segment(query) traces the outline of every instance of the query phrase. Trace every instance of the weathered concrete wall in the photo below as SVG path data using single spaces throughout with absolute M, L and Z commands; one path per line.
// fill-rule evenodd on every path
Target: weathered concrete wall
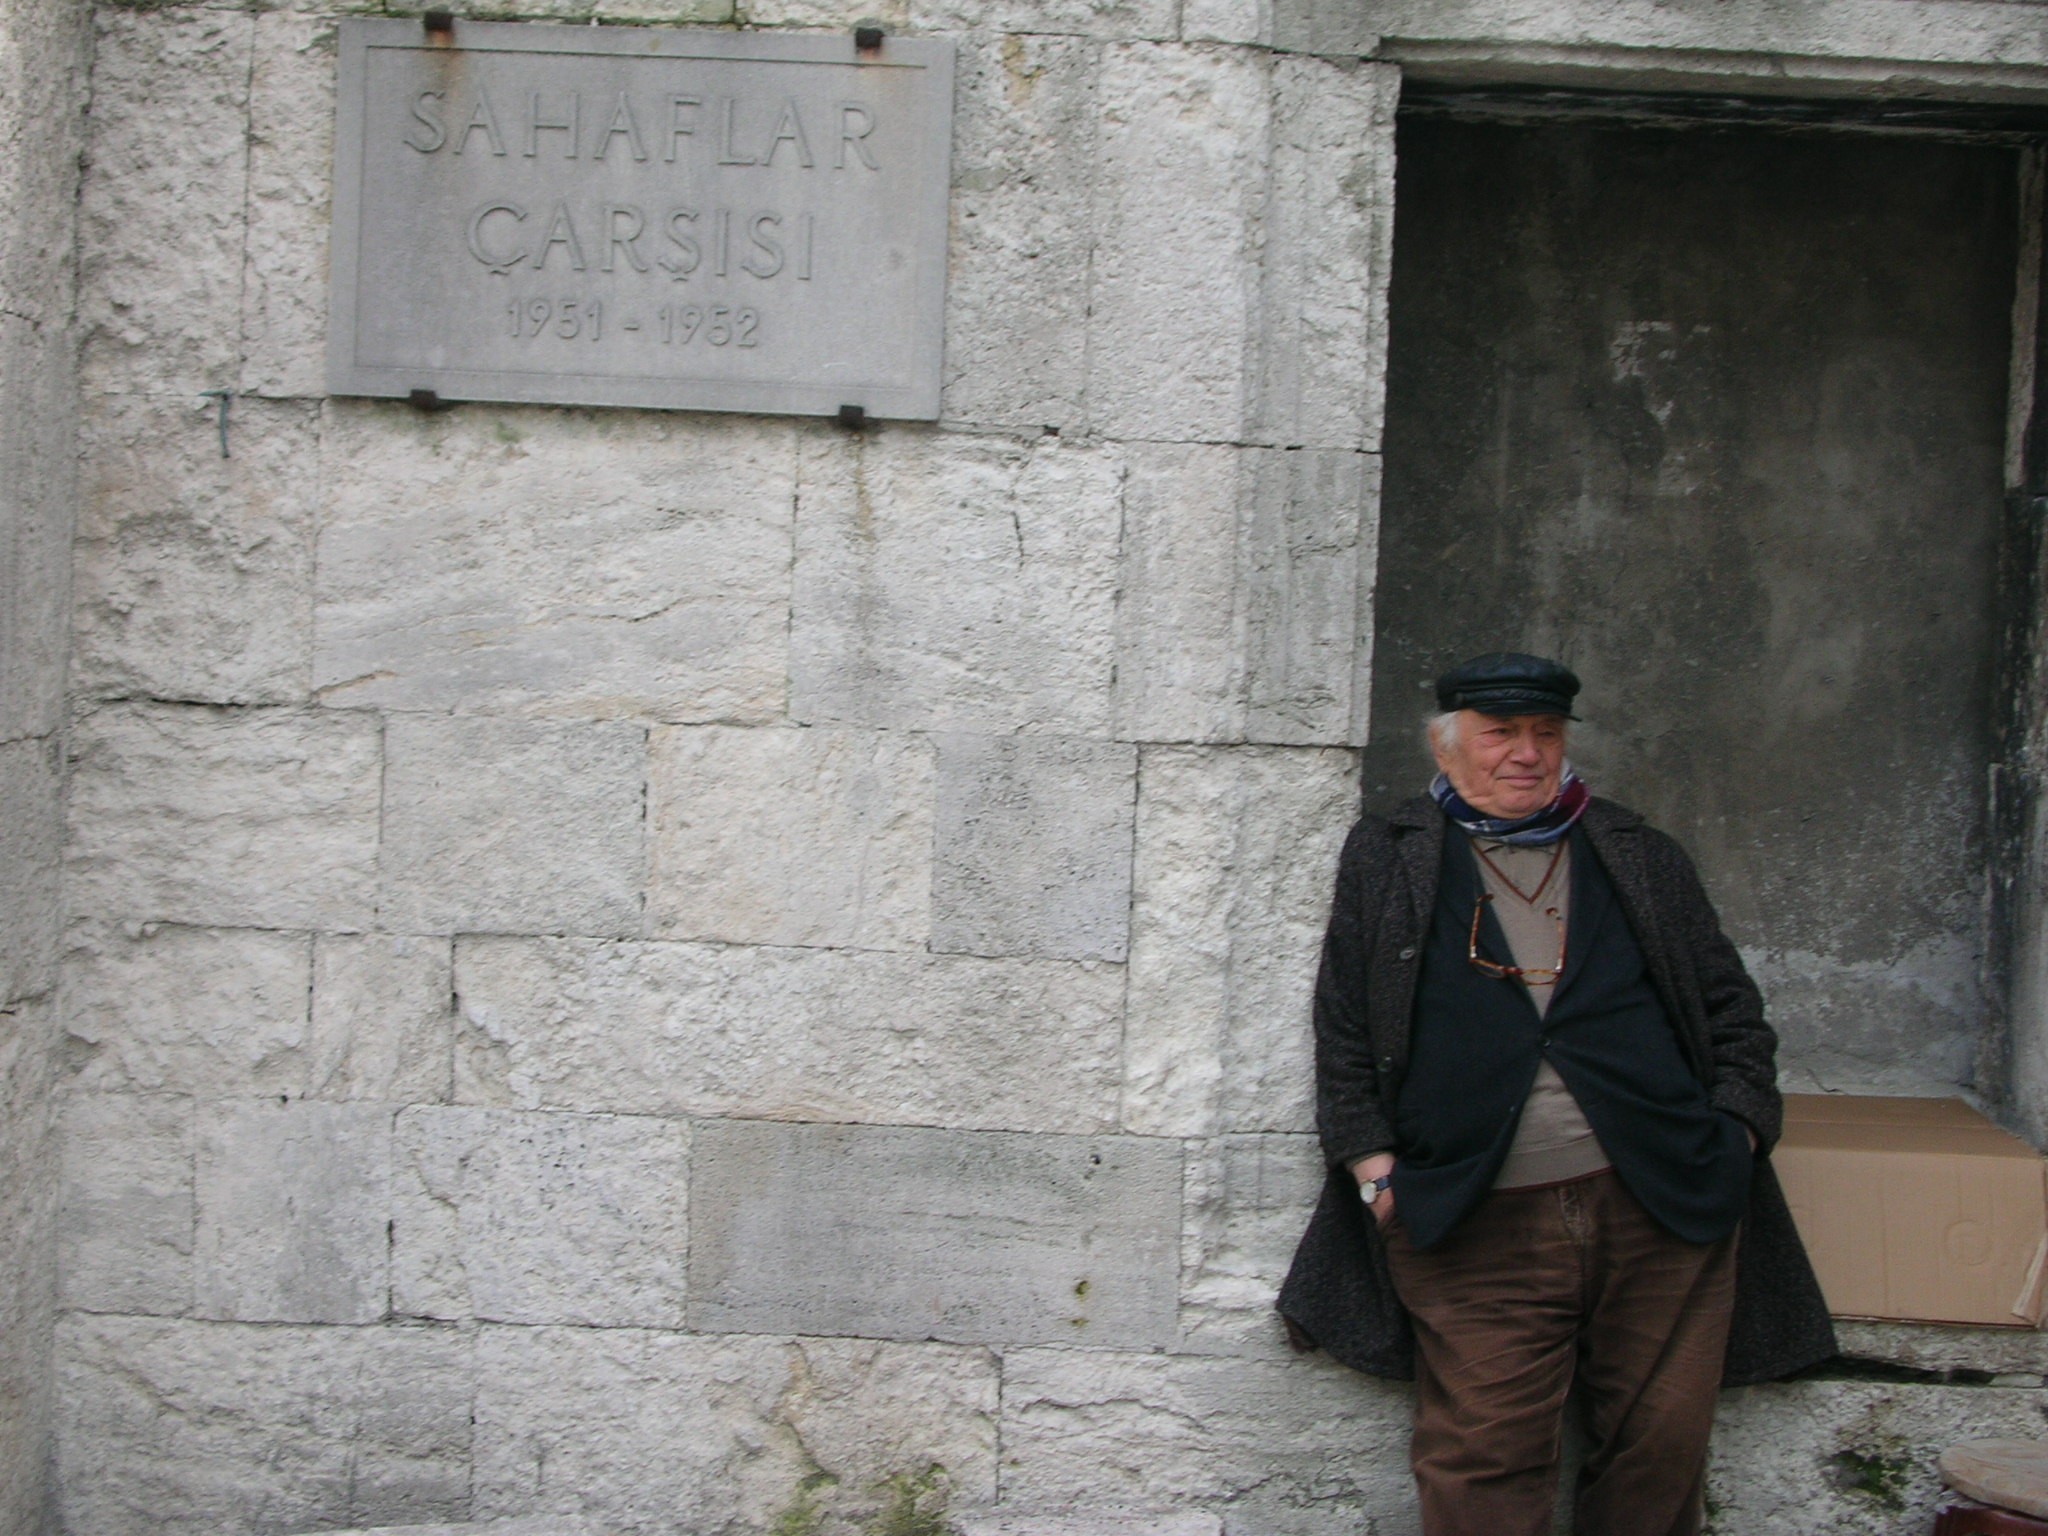
M 52 1104 L 56 1078 L 65 661 L 68 648 L 71 545 L 75 512 L 75 217 L 89 29 L 85 4 L 10 0 L 0 6 L 0 1530 L 25 1536 L 49 1528 L 58 1157 Z
M 882 17 L 959 44 L 945 420 L 851 435 L 815 421 L 473 406 L 438 415 L 321 395 L 335 8 L 100 7 L 81 249 L 85 335 L 68 877 L 61 1439 L 66 1529 L 83 1533 L 255 1532 L 579 1511 L 622 1533 L 842 1530 L 902 1508 L 1119 1502 L 1229 1506 L 1275 1455 L 1305 1528 L 1355 1527 L 1400 1509 L 1402 1395 L 1285 1355 L 1270 1302 L 1315 1182 L 1303 1009 L 1335 850 L 1355 807 L 1372 559 L 1394 72 L 1378 65 L 1279 55 L 1190 26 L 1163 0 L 1053 7 L 965 4 Z M 1137 1391 L 1135 1482 L 1081 1481 L 1059 1442 Z M 1152 1477 L 1183 1393 L 1216 1402 L 1223 1459 L 1196 1489 Z M 758 5 L 755 24 L 850 26 L 852 8 Z M 728 7 L 642 3 L 606 19 L 727 22 Z M 236 391 L 223 459 L 209 389 Z M 1228 1405 L 1247 1368 L 1262 1406 Z
M 1422 118 L 1404 124 L 1375 693 L 1380 732 L 1367 758 L 1367 793 L 1407 794 L 1427 770 L 1416 730 L 1442 659 L 1518 643 L 1566 656 L 1587 683 L 1573 753 L 1596 790 L 1634 805 L 1687 844 L 1771 1005 L 1790 1084 L 1809 1089 L 1943 1093 L 1973 1082 L 1978 1042 L 1995 1014 L 1984 990 L 1987 765 L 1991 761 L 1996 579 L 2017 220 L 2012 150 L 1866 136 L 1513 124 Z
M 2014 1113 L 2024 1134 L 2039 1144 L 2048 1143 L 2048 810 L 2040 803 L 2039 790 L 2048 780 L 2048 648 L 2048 615 L 2037 608 L 2030 656 L 2022 670 L 2025 697 L 2031 702 L 2027 731 L 2011 783 L 2028 785 L 2034 792 L 2021 824 L 2012 913 L 2010 1034 L 2004 1043 Z M 2034 588 L 2037 605 L 2048 586 L 2037 573 Z M 2036 548 L 2041 550 L 2041 529 L 2036 524 Z

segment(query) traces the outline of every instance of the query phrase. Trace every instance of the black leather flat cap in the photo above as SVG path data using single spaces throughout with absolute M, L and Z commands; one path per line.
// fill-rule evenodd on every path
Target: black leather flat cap
M 1575 673 L 1557 661 L 1524 653 L 1490 653 L 1470 659 L 1443 674 L 1436 683 L 1440 709 L 1447 711 L 1469 709 L 1496 716 L 1557 714 L 1573 720 L 1572 704 L 1582 685 Z

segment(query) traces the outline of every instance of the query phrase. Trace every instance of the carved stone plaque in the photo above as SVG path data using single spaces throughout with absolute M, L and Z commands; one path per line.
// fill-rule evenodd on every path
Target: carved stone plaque
M 854 36 L 455 22 L 452 32 L 428 32 L 418 20 L 346 20 L 341 27 L 328 381 L 334 394 L 544 402 L 820 415 L 857 405 L 869 416 L 933 420 L 939 412 L 953 61 L 951 42 L 886 36 L 878 49 L 858 50 Z

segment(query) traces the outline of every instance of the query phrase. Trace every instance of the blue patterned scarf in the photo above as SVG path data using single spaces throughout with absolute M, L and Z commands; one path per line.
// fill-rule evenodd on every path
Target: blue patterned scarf
M 1568 762 L 1564 767 L 1558 793 L 1546 807 L 1521 819 L 1487 818 L 1464 801 L 1453 788 L 1445 774 L 1438 772 L 1429 791 L 1446 816 L 1469 834 L 1503 842 L 1512 846 L 1541 846 L 1551 844 L 1566 836 L 1590 802 L 1590 793 Z

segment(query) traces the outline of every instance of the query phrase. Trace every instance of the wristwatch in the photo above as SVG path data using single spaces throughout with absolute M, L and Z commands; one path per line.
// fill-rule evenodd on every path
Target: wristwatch
M 1361 1200 L 1369 1208 L 1375 1205 L 1379 1197 L 1391 1187 L 1391 1175 L 1382 1175 L 1362 1182 L 1359 1187 Z

